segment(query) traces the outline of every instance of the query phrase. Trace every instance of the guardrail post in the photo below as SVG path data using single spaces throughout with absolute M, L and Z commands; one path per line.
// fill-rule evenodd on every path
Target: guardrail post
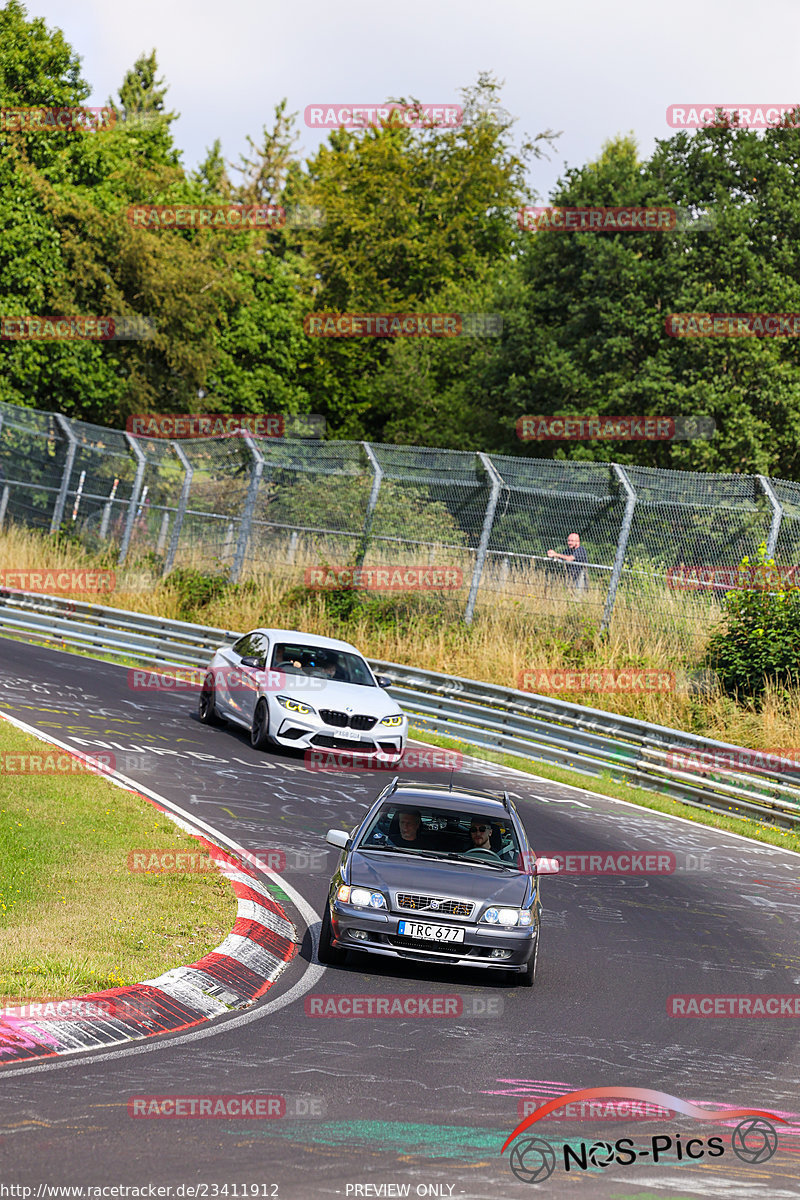
M 127 556 L 140 497 L 146 462 L 146 457 L 133 436 L 126 432 L 125 436 L 137 459 L 137 468 L 127 514 L 117 565 L 123 565 Z
M 253 515 L 261 478 L 263 472 L 265 460 L 252 438 L 248 434 L 244 434 L 244 439 L 250 451 L 252 459 L 252 465 L 250 481 L 243 511 L 234 558 L 229 577 L 231 583 L 237 582 L 243 564 L 250 532 Z
M 470 624 L 473 618 L 478 590 L 488 549 L 496 509 L 503 481 L 490 459 L 485 453 L 480 452 L 476 453 L 491 481 L 491 490 L 486 511 L 466 608 L 464 618 L 465 624 Z
M 172 568 L 177 551 L 180 536 L 187 508 L 194 469 L 178 442 L 172 441 L 171 446 L 180 460 L 185 472 L 168 551 L 162 571 L 162 577 L 167 575 Z
M 626 505 L 616 553 L 600 628 L 601 633 L 607 630 L 613 611 L 617 589 L 621 575 L 631 529 L 636 500 L 636 493 L 624 469 L 617 464 L 611 464 L 614 471 L 626 494 Z
M 773 558 L 779 534 L 783 515 L 783 509 L 769 480 L 762 475 L 757 475 L 757 479 L 769 501 L 772 509 L 772 520 L 767 542 L 766 553 L 767 558 Z
M 362 446 L 373 470 L 373 479 L 360 545 L 357 552 L 355 565 L 361 567 L 366 553 L 384 472 L 370 444 L 362 441 Z
M 59 530 L 63 519 L 69 484 L 73 468 L 78 445 L 77 439 L 71 428 L 70 422 L 61 414 L 55 412 L 54 417 L 66 438 L 68 443 L 67 453 L 60 486 L 56 499 L 50 526 L 50 533 L 54 534 Z

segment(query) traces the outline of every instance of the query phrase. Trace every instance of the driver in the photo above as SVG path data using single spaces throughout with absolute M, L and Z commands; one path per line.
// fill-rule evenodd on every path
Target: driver
M 494 831 L 493 825 L 483 818 L 472 818 L 470 826 L 470 833 L 471 845 L 467 850 L 482 850 L 492 854 L 504 861 L 510 861 L 513 857 L 513 852 L 510 848 L 501 846 L 495 851 L 491 844 L 492 835 Z
M 470 829 L 471 849 L 481 849 L 492 852 L 491 841 L 492 827 L 489 823 L 478 818 L 476 818 L 471 821 Z

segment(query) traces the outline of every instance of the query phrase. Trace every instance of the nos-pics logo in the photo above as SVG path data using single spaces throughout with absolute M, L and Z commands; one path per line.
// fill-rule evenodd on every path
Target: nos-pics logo
M 522 1138 L 513 1145 L 510 1157 L 511 1170 L 520 1181 L 533 1184 L 549 1179 L 560 1163 L 566 1173 L 613 1166 L 629 1166 L 641 1160 L 646 1164 L 662 1161 L 668 1156 L 674 1156 L 677 1160 L 715 1158 L 727 1152 L 722 1137 L 690 1138 L 677 1134 L 657 1134 L 638 1147 L 631 1138 L 575 1144 L 563 1143 L 559 1150 L 542 1137 Z M 608 1097 L 645 1101 L 705 1122 L 741 1119 L 732 1132 L 730 1148 L 740 1160 L 749 1164 L 763 1164 L 773 1156 L 777 1148 L 777 1133 L 772 1122 L 786 1123 L 784 1118 L 767 1111 L 751 1109 L 731 1109 L 707 1110 L 663 1092 L 644 1088 L 599 1087 L 579 1090 L 553 1099 L 534 1111 L 513 1130 L 502 1147 L 502 1153 L 533 1124 L 557 1109 L 568 1104 L 593 1098 Z

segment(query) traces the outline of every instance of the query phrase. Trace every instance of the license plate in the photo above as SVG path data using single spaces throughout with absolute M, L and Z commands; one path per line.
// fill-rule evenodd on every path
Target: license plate
M 361 741 L 361 733 L 357 730 L 345 727 L 338 730 L 336 736 L 347 740 L 356 741 Z
M 416 922 L 401 920 L 398 926 L 398 935 L 419 939 L 443 942 L 464 942 L 464 930 L 460 928 L 427 924 Z

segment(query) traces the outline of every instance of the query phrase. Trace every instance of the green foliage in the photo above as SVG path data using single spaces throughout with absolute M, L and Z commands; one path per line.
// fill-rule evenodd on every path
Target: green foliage
M 203 572 L 195 568 L 179 567 L 173 569 L 165 579 L 165 583 L 176 591 L 180 599 L 179 619 L 190 620 L 201 610 L 231 592 L 231 586 L 223 576 Z
M 781 687 L 797 687 L 800 683 L 800 589 L 776 569 L 775 560 L 766 558 L 766 547 L 762 542 L 754 567 L 745 557 L 740 568 L 745 586 L 729 592 L 725 598 L 726 613 L 723 626 L 712 634 L 704 661 L 717 671 L 722 686 L 727 695 L 760 698 L 770 681 Z
M 326 586 L 318 588 L 299 584 L 288 590 L 282 598 L 281 605 L 287 609 L 299 608 L 316 599 L 323 605 L 326 616 L 345 640 L 350 640 L 357 625 L 361 633 L 382 633 L 415 628 L 419 633 L 440 631 L 443 618 L 440 606 L 431 603 L 430 598 L 408 593 L 398 596 L 383 596 L 360 588 Z

